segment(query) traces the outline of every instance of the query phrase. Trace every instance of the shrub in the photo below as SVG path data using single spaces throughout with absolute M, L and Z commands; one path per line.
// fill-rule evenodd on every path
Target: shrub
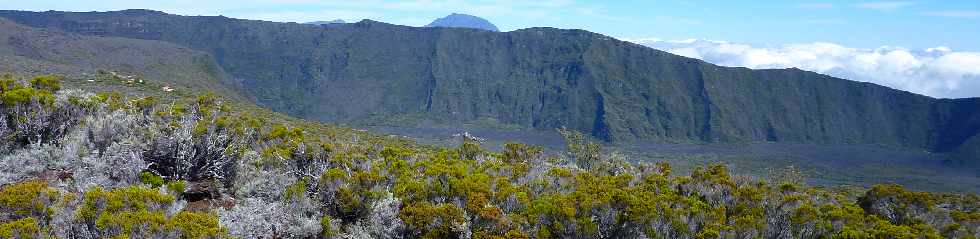
M 39 181 L 30 181 L 4 186 L 0 191 L 0 215 L 9 215 L 5 218 L 25 218 L 30 217 L 47 221 L 55 211 L 51 207 L 59 198 L 59 193 L 57 190 L 50 188 L 46 182 L 37 180 Z
M 295 215 L 290 215 L 282 202 L 268 202 L 253 198 L 246 198 L 237 201 L 235 207 L 227 210 L 222 208 L 218 208 L 219 222 L 222 227 L 227 229 L 229 235 L 239 238 L 270 238 L 285 237 L 284 233 L 289 230 L 288 224 L 292 222 L 290 217 Z
M 912 192 L 905 190 L 902 186 L 894 184 L 886 184 L 884 185 L 876 185 L 864 195 L 858 199 L 858 204 L 869 214 L 876 215 L 886 219 L 893 223 L 903 225 L 912 225 L 922 222 L 922 218 L 933 206 L 934 200 L 928 193 L 920 192 Z
M 243 238 L 315 238 L 319 237 L 370 238 L 531 238 L 894 238 L 977 237 L 980 220 L 977 196 L 945 195 L 909 191 L 896 185 L 878 185 L 856 200 L 835 190 L 805 186 L 796 170 L 773 174 L 769 182 L 731 175 L 725 166 L 715 164 L 694 169 L 689 175 L 676 175 L 668 163 L 629 165 L 623 155 L 601 153 L 601 146 L 580 133 L 562 130 L 570 152 L 546 158 L 542 148 L 508 142 L 499 153 L 481 148 L 477 139 L 465 139 L 463 146 L 451 148 L 419 145 L 389 137 L 381 137 L 348 129 L 262 115 L 241 115 L 212 94 L 159 108 L 151 97 L 128 100 L 119 93 L 92 95 L 70 90 L 57 91 L 54 104 L 44 104 L 44 94 L 61 87 L 39 77 L 28 88 L 5 76 L 0 78 L 0 94 L 11 103 L 0 107 L 0 154 L 0 223 L 0 237 L 161 238 L 218 238 L 232 236 Z M 174 198 L 193 184 L 192 193 L 207 191 L 211 200 L 188 203 Z M 226 189 L 233 190 L 234 206 L 228 205 Z M 199 187 L 220 180 L 224 187 Z
M 164 184 L 164 182 L 163 178 L 151 172 L 141 172 L 139 175 L 141 182 L 150 186 L 153 188 L 158 188 Z
M 159 125 L 161 133 L 150 139 L 149 146 L 143 151 L 142 155 L 151 165 L 149 169 L 168 180 L 204 181 L 213 179 L 221 181 L 228 188 L 237 175 L 237 164 L 241 155 L 236 148 L 243 147 L 227 129 L 216 125 L 216 120 L 221 117 L 222 112 L 213 106 L 204 104 L 213 104 L 207 100 L 201 100 L 201 104 L 196 106 L 199 112 L 178 117 L 172 124 Z M 206 130 L 201 131 L 202 124 Z M 209 112 L 204 115 L 200 112 Z
M 405 206 L 401 211 L 399 217 L 406 225 L 406 229 L 416 233 L 427 238 L 443 238 L 458 237 L 460 231 L 453 226 L 466 223 L 466 219 L 463 210 L 456 206 L 451 204 L 432 204 L 423 202 L 421 203 L 412 203 Z
M 565 140 L 566 144 L 568 150 L 576 161 L 579 167 L 585 169 L 591 169 L 601 161 L 601 146 L 597 143 L 590 140 L 582 133 L 574 130 L 558 129 L 559 132 Z
M 0 223 L 0 238 L 43 238 L 46 233 L 40 225 L 37 220 L 31 217 L 25 218 L 4 223 Z
M 179 181 L 168 182 L 167 185 L 167 189 L 177 195 L 179 195 L 185 192 L 186 187 L 186 183 L 181 180 L 177 180 Z
M 226 230 L 220 228 L 218 219 L 216 215 L 207 213 L 198 213 L 183 211 L 173 216 L 167 223 L 166 226 L 169 229 L 174 230 L 180 234 L 182 238 L 191 238 L 195 239 L 202 238 L 225 238 Z
M 297 182 L 290 186 L 285 188 L 283 192 L 283 197 L 287 200 L 297 200 L 301 198 L 306 198 L 306 181 L 301 179 L 297 181 Z
M 332 237 L 336 235 L 337 235 L 337 233 L 331 224 L 333 220 L 329 215 L 324 215 L 320 220 L 321 229 L 321 233 L 319 234 L 323 237 Z
M 221 229 L 216 215 L 207 213 L 179 212 L 172 216 L 168 216 L 166 212 L 175 200 L 173 196 L 163 194 L 158 190 L 140 186 L 132 186 L 133 187 L 120 188 L 107 191 L 99 187 L 94 188 L 84 193 L 84 197 L 76 213 L 76 219 L 95 229 L 92 237 L 113 237 L 117 236 L 136 237 L 158 237 L 168 235 L 178 235 L 182 238 L 222 238 L 226 234 L 226 230 Z
M 48 91 L 49 92 L 53 92 L 57 91 L 61 89 L 61 85 L 60 83 L 62 79 L 60 76 L 52 75 L 44 75 L 42 76 L 38 76 L 30 80 L 31 87 L 40 90 Z
M 3 74 L 5 75 L 0 75 L 0 94 L 16 88 L 22 87 L 18 82 L 18 81 L 13 75 L 7 74 Z

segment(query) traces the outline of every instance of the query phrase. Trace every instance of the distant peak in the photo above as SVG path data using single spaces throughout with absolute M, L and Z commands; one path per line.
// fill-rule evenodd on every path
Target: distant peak
M 433 22 L 424 27 L 443 27 L 466 28 L 480 29 L 492 31 L 500 31 L 496 26 L 485 19 L 476 16 L 465 14 L 453 13 L 445 17 L 434 20 Z

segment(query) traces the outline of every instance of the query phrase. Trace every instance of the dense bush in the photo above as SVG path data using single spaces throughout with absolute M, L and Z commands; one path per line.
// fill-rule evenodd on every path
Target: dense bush
M 40 76 L 30 80 L 27 84 L 10 75 L 0 76 L 0 120 L 0 124 L 3 128 L 0 132 L 0 138 L 4 139 L 0 144 L 0 153 L 30 145 L 38 145 L 58 138 L 64 134 L 66 130 L 76 123 L 80 116 L 73 105 L 66 105 L 64 101 L 57 101 L 54 92 L 60 89 L 59 78 L 55 76 Z
M 803 186 L 797 171 L 778 172 L 769 180 L 731 175 L 723 165 L 710 165 L 693 170 L 689 175 L 675 175 L 668 164 L 629 163 L 625 155 L 603 152 L 600 144 L 577 132 L 561 130 L 569 145 L 569 153 L 547 153 L 540 147 L 508 142 L 499 153 L 483 149 L 478 139 L 463 133 L 460 147 L 434 147 L 317 124 L 239 111 L 212 95 L 166 103 L 150 97 L 127 97 L 113 93 L 91 94 L 61 88 L 57 77 L 39 77 L 26 82 L 7 76 L 0 79 L 0 136 L 5 139 L 0 146 L 0 238 L 58 237 L 63 238 L 219 238 L 231 236 L 245 238 L 751 238 L 975 238 L 980 236 L 980 200 L 974 195 L 943 195 L 908 191 L 897 185 L 878 185 L 857 198 L 836 190 Z

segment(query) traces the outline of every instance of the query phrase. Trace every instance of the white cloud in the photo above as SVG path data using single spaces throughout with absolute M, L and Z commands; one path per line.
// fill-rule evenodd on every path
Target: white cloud
M 882 11 L 888 11 L 895 10 L 906 7 L 911 6 L 915 4 L 915 2 L 907 1 L 883 1 L 879 2 L 868 2 L 855 5 L 860 8 L 870 9 Z
M 980 11 L 970 10 L 948 10 L 944 11 L 930 11 L 920 13 L 926 16 L 934 16 L 952 18 L 980 18 Z
M 784 68 L 794 67 L 846 79 L 868 82 L 935 97 L 949 98 L 980 97 L 980 52 L 955 51 L 947 47 L 939 47 L 917 50 L 885 46 L 873 49 L 853 48 L 831 43 L 822 42 L 761 47 L 751 45 L 708 40 L 691 40 L 667 41 L 655 38 L 625 39 L 633 42 L 687 57 L 696 58 L 719 65 L 745 67 L 759 69 Z

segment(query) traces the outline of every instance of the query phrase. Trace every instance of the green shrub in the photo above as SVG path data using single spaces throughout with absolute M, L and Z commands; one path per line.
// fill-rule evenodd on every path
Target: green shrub
M 283 192 L 283 197 L 287 200 L 295 200 L 306 197 L 306 180 L 299 180 L 291 185 L 285 188 Z
M 216 215 L 208 213 L 198 213 L 183 211 L 181 211 L 168 220 L 166 224 L 166 228 L 180 233 L 181 238 L 190 239 L 219 238 L 227 238 L 226 231 L 220 227 L 218 219 Z
M 124 109 L 126 106 L 125 102 L 121 93 L 117 92 L 102 92 L 97 94 L 93 99 L 98 102 L 105 103 L 110 110 Z
M 11 105 L 26 104 L 31 102 L 35 100 L 42 105 L 46 106 L 50 106 L 55 100 L 54 96 L 51 92 L 32 88 L 16 88 L 8 91 L 4 91 L 0 97 L 0 101 L 2 101 L 4 105 Z
M 887 219 L 893 223 L 903 225 L 912 225 L 920 223 L 922 215 L 932 208 L 935 203 L 935 199 L 928 193 L 907 191 L 902 186 L 895 184 L 884 184 L 875 186 L 864 195 L 858 198 L 858 204 L 869 214 L 876 215 Z
M 175 199 L 173 196 L 162 194 L 157 190 L 150 188 L 138 186 L 114 189 L 110 191 L 106 191 L 100 187 L 93 188 L 84 193 L 83 203 L 79 208 L 75 216 L 82 220 L 93 222 L 100 217 L 117 213 L 131 211 L 154 210 L 159 210 L 172 203 Z
M 8 74 L 6 75 L 0 76 L 0 93 L 6 92 L 12 90 L 23 87 L 17 80 L 17 79 L 12 76 Z
M 37 220 L 31 217 L 5 222 L 0 222 L 0 238 L 41 238 L 46 234 L 44 229 L 39 224 Z
M 331 223 L 332 219 L 332 217 L 328 215 L 324 215 L 321 219 L 320 221 L 321 231 L 320 235 L 327 238 L 331 237 L 336 236 L 337 233 L 333 227 Z
M 179 181 L 168 182 L 167 185 L 168 190 L 174 193 L 176 194 L 174 195 L 179 195 L 185 192 L 186 187 L 186 183 L 182 180 L 177 180 Z
M 445 203 L 443 204 L 432 204 L 431 203 L 414 203 L 406 205 L 400 212 L 399 217 L 406 225 L 409 230 L 416 232 L 427 238 L 449 238 L 457 236 L 452 228 L 453 224 L 461 224 L 466 221 L 463 210 L 452 204 Z
M 60 83 L 62 79 L 60 76 L 52 75 L 45 75 L 41 76 L 38 76 L 30 80 L 31 87 L 40 90 L 44 90 L 50 92 L 55 92 L 61 89 L 61 85 Z
M 212 214 L 181 211 L 171 217 L 166 216 L 166 211 L 174 201 L 175 197 L 160 192 L 151 188 L 139 186 L 132 187 L 120 188 L 107 191 L 99 187 L 94 188 L 84 193 L 84 198 L 76 213 L 76 219 L 98 229 L 101 235 L 107 237 L 158 237 L 168 235 L 178 235 L 182 238 L 225 238 L 226 231 L 219 226 L 217 216 Z
M 59 192 L 49 187 L 47 182 L 39 181 L 28 181 L 5 186 L 0 191 L 0 212 L 7 213 L 20 217 L 35 217 L 39 219 L 46 220 L 55 212 L 51 207 L 59 198 Z
M 161 177 L 151 172 L 144 171 L 139 174 L 139 179 L 140 177 L 141 182 L 150 186 L 153 188 L 158 188 L 164 184 L 164 179 Z

